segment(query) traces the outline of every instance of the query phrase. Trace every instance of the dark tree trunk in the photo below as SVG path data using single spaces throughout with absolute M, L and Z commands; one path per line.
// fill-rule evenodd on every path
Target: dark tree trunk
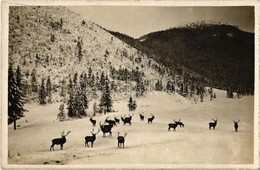
M 14 120 L 14 130 L 16 130 L 16 120 Z

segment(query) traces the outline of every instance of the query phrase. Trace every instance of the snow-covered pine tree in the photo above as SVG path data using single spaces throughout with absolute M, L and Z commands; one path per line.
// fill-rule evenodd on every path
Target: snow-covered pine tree
M 95 83 L 95 75 L 93 73 L 91 79 L 90 87 L 93 87 Z
M 52 94 L 52 84 L 50 78 L 50 77 L 49 75 L 46 83 L 46 96 L 48 96 L 48 103 L 52 103 L 51 102 L 52 98 L 51 100 Z
M 82 49 L 82 45 L 81 41 L 78 41 L 77 43 L 76 50 L 77 48 L 76 54 L 79 60 L 80 62 L 83 56 Z
M 77 71 L 74 75 L 73 80 L 73 84 L 76 88 L 78 79 L 78 75 Z
M 105 86 L 105 79 L 104 72 L 102 71 L 100 79 L 100 81 L 99 86 L 100 84 L 99 90 L 102 91 L 103 91 L 103 87 Z
M 60 18 L 60 26 L 61 30 L 63 26 L 63 20 L 64 19 Z
M 31 73 L 31 87 L 33 92 L 38 92 L 38 83 L 36 77 L 36 69 L 34 68 Z
M 16 71 L 16 79 L 17 87 L 18 87 L 21 94 L 22 98 L 25 98 L 26 96 L 27 86 L 26 81 L 24 81 L 21 71 L 20 66 L 19 68 L 19 64 Z
M 59 121 L 64 121 L 65 117 L 64 108 L 64 104 L 62 103 L 59 108 L 60 111 L 57 116 L 57 119 L 59 119 Z
M 97 105 L 96 100 L 93 105 L 93 116 L 96 116 L 97 109 Z
M 71 91 L 69 94 L 69 98 L 67 104 L 68 114 L 67 112 L 68 117 L 75 117 L 76 115 L 76 111 L 74 105 L 75 105 L 75 101 L 73 95 L 74 95 Z
M 135 111 L 137 107 L 137 104 L 135 100 L 134 99 L 132 106 L 132 110 Z
M 16 120 L 24 116 L 24 112 L 27 111 L 24 107 L 25 100 L 20 89 L 21 89 L 18 85 L 17 87 L 17 82 L 16 82 L 12 68 L 12 65 L 10 65 L 8 71 L 8 124 L 14 123 L 14 130 L 16 130 Z M 21 80 L 20 78 L 15 78 Z
M 69 80 L 68 88 L 68 92 L 70 95 L 73 91 L 73 83 L 71 77 Z
M 92 69 L 93 68 L 89 67 L 88 72 L 88 79 L 90 79 L 92 74 Z
M 21 70 L 18 64 L 16 72 L 16 83 L 18 87 L 22 87 L 22 77 Z
M 42 78 L 42 83 L 39 90 L 39 101 L 40 105 L 42 105 L 46 104 L 46 91 L 45 87 L 44 78 Z
M 87 91 L 83 89 L 82 90 L 79 86 L 76 91 L 75 98 L 75 102 L 76 116 L 80 117 L 82 116 L 86 116 L 87 113 L 86 113 L 85 109 L 89 108 L 88 107 L 88 102 L 86 92 Z
M 106 112 L 104 113 L 109 112 L 113 111 L 112 110 L 112 106 L 113 108 L 112 103 L 113 103 L 112 98 L 110 92 L 109 82 L 107 78 L 104 83 L 104 87 L 103 88 L 100 102 L 99 106 Z
M 136 95 L 137 97 L 144 94 L 145 90 L 145 86 L 141 77 L 138 78 L 140 79 L 136 79 L 136 85 L 137 83 L 136 91 Z
M 80 83 L 80 89 L 85 91 L 87 86 L 86 82 L 82 73 L 80 76 L 79 85 Z
M 132 111 L 133 101 L 132 97 L 130 97 L 128 103 L 129 112 L 130 111 Z
M 66 80 L 64 77 L 63 80 L 61 82 L 61 91 L 60 96 L 65 97 L 66 95 L 66 89 L 65 91 L 66 87 Z

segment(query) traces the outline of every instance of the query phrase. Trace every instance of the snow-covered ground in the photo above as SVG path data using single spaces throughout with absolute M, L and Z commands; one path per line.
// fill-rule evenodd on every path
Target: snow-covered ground
M 187 165 L 192 164 L 253 164 L 254 123 L 254 96 L 245 96 L 240 99 L 226 99 L 224 91 L 214 90 L 218 97 L 213 101 L 209 101 L 209 97 L 205 98 L 203 103 L 195 103 L 177 94 L 170 95 L 160 92 L 149 93 L 146 97 L 141 97 L 137 99 L 137 108 L 133 117 L 132 126 L 120 124 L 112 130 L 113 134 L 112 137 L 102 137 L 102 133 L 97 134 L 97 138 L 93 148 L 85 147 L 84 140 L 85 136 L 90 134 L 90 132 L 93 128 L 88 118 L 79 119 L 71 121 L 59 122 L 56 118 L 59 111 L 59 103 L 50 105 L 42 106 L 35 103 L 26 105 L 29 112 L 26 112 L 25 117 L 19 120 L 17 124 L 21 126 L 14 132 L 12 124 L 8 128 L 8 149 L 10 153 L 9 164 L 43 164 L 47 165 L 52 164 L 59 164 L 74 165 L 83 164 L 87 165 L 106 164 L 144 164 L 148 165 L 155 164 L 183 164 Z M 96 116 L 97 122 L 102 121 L 109 116 L 111 119 L 117 116 L 131 114 L 127 108 L 127 101 L 121 101 L 119 102 L 114 102 L 114 108 L 117 112 Z M 59 146 L 55 145 L 55 151 L 49 151 L 52 139 L 59 137 L 63 129 L 65 132 L 69 130 L 73 131 L 67 137 L 67 142 L 64 146 L 64 150 L 60 151 Z M 181 119 L 186 126 L 183 128 L 178 127 L 175 132 L 168 130 L 168 123 L 173 122 L 173 119 L 177 120 Z M 117 147 L 117 132 L 127 132 L 126 140 L 124 149 Z M 215 130 L 209 130 L 208 124 L 213 118 L 218 119 L 218 123 Z M 234 132 L 233 121 L 240 119 L 239 126 L 239 132 Z M 147 119 L 152 113 L 155 117 L 153 124 L 148 124 Z M 140 121 L 138 113 L 143 111 L 145 116 L 145 121 Z M 92 102 L 87 113 L 92 114 Z M 97 131 L 99 125 L 94 128 Z

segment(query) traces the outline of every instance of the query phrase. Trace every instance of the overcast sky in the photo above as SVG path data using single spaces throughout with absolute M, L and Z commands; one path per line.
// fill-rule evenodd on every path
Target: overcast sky
M 145 6 L 81 6 L 77 7 L 71 6 L 69 9 L 79 14 L 86 19 L 94 22 L 107 29 L 120 32 L 136 38 L 151 32 L 168 29 L 168 28 L 182 26 L 194 22 L 203 21 L 201 20 L 210 21 L 214 21 L 228 24 L 232 25 L 236 25 L 242 30 L 249 32 L 254 32 L 254 7 L 163 7 L 157 6 L 153 7 Z

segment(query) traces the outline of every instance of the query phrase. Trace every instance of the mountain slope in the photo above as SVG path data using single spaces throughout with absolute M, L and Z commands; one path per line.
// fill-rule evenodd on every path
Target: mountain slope
M 137 69 L 144 74 L 145 79 L 155 79 L 159 77 L 159 73 L 153 68 L 147 66 L 148 61 L 155 65 L 159 65 L 155 61 L 150 59 L 144 54 L 140 54 L 138 50 L 126 44 L 117 38 L 113 36 L 101 27 L 92 22 L 87 20 L 63 7 L 47 7 L 25 6 L 21 7 L 10 7 L 9 22 L 9 62 L 15 69 L 19 64 L 26 77 L 26 81 L 30 82 L 30 74 L 35 68 L 38 84 L 42 78 L 46 78 L 50 76 L 52 83 L 59 87 L 64 77 L 68 83 L 69 77 L 75 74 L 87 73 L 88 69 L 92 68 L 93 75 L 100 74 L 103 72 L 111 78 L 111 69 L 115 69 L 124 68 L 130 71 Z
M 155 60 L 168 67 L 170 67 L 176 63 L 184 66 L 210 79 L 215 87 L 224 89 L 227 87 L 231 88 L 236 91 L 240 91 L 242 93 L 253 93 L 254 85 L 254 34 L 241 31 L 236 27 L 228 25 L 215 23 L 205 24 L 207 23 L 194 23 L 184 27 L 174 28 L 167 30 L 150 33 L 139 38 L 139 41 L 148 48 L 153 50 L 155 54 Z

